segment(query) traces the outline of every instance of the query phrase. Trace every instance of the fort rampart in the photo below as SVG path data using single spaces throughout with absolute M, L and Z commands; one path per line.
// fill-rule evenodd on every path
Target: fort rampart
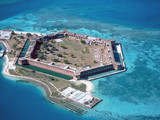
M 41 62 L 28 59 L 24 60 L 26 59 L 19 59 L 19 64 L 28 64 L 34 66 L 49 70 L 55 72 L 70 76 L 74 77 L 74 72 L 69 70 L 60 68 L 55 66 L 42 63 Z M 23 61 L 27 61 L 24 63 L 23 62 Z
M 34 66 L 49 70 L 55 72 L 70 76 L 71 76 L 75 79 L 80 79 L 81 77 L 97 73 L 104 71 L 111 70 L 120 70 L 122 68 L 121 63 L 115 61 L 114 55 L 113 52 L 113 48 L 112 48 L 115 43 L 116 43 L 115 40 L 108 40 L 108 41 L 104 39 L 97 38 L 84 35 L 77 34 L 68 32 L 69 31 L 66 31 L 58 33 L 48 35 L 41 39 L 48 39 L 46 40 L 55 39 L 61 37 L 71 37 L 77 40 L 85 40 L 85 42 L 91 45 L 95 45 L 93 44 L 100 45 L 105 45 L 105 49 L 104 50 L 106 61 L 108 61 L 109 62 L 105 65 L 101 65 L 94 68 L 91 68 L 77 72 L 72 70 L 68 68 L 62 68 L 57 66 L 44 63 L 39 61 L 35 61 L 34 59 L 26 58 L 27 57 L 21 58 L 19 60 L 19 64 L 24 65 L 24 64 L 28 64 Z M 32 54 L 34 53 L 34 49 L 36 45 L 36 42 L 34 46 L 33 44 L 33 49 L 29 52 Z M 123 60 L 123 55 L 121 49 L 121 45 L 120 47 L 120 51 L 119 51 Z M 123 63 L 124 65 L 124 62 Z

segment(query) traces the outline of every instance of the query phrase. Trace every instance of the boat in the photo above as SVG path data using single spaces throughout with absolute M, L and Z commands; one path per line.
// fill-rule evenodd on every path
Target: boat
M 0 57 L 3 57 L 5 53 L 5 51 L 4 50 L 0 50 Z

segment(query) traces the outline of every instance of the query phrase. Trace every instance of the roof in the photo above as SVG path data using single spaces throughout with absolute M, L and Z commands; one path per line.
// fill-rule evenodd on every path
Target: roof
M 8 31 L 0 30 L 0 39 L 10 39 L 12 31 Z

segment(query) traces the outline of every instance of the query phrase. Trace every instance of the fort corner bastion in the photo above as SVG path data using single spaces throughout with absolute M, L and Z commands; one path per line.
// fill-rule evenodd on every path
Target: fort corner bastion
M 66 30 L 62 32 L 46 35 L 40 38 L 30 40 L 31 43 L 24 57 L 20 57 L 18 60 L 18 64 L 23 65 L 30 65 L 38 67 L 69 76 L 73 77 L 74 80 L 79 80 L 91 75 L 100 73 L 106 71 L 110 71 L 115 70 L 117 73 L 117 71 L 121 71 L 121 72 L 126 70 L 122 51 L 120 43 L 113 39 L 109 40 L 83 35 L 70 32 Z M 47 54 L 46 52 L 46 60 L 41 60 L 36 57 L 35 57 L 37 53 L 37 50 L 41 49 L 41 45 L 46 41 L 50 41 L 52 40 L 53 45 L 57 44 L 58 47 L 61 43 L 62 40 L 65 44 L 65 46 L 61 46 L 61 48 L 59 48 L 59 50 L 52 52 L 53 54 L 52 58 L 56 57 L 54 58 L 57 59 L 53 62 L 47 60 L 48 57 L 51 57 L 52 54 Z M 61 57 L 57 57 L 56 54 L 62 50 L 60 49 L 65 50 L 64 54 L 70 54 L 71 58 L 67 60 L 73 59 L 73 62 L 69 63 L 65 62 L 65 60 L 61 61 L 57 61 L 62 59 Z M 73 43 L 77 42 L 78 43 L 73 45 L 76 48 L 76 44 L 79 49 L 76 53 L 76 50 L 75 51 L 71 48 L 73 47 L 68 45 L 72 45 L 72 41 Z M 82 64 L 78 65 L 74 63 L 75 59 L 78 59 L 75 61 L 82 61 Z M 81 50 L 81 46 L 88 46 L 86 47 Z M 67 51 L 69 51 L 74 52 L 74 55 Z M 99 77 L 103 77 L 104 75 L 103 76 L 99 76 Z M 77 54 L 81 54 L 81 56 L 79 55 Z

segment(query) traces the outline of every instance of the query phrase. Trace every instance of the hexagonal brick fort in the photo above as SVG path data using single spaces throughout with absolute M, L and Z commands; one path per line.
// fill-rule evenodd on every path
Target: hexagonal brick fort
M 124 70 L 125 68 L 125 64 L 124 64 L 122 51 L 121 49 L 120 43 L 112 39 L 111 40 L 107 40 L 89 36 L 73 33 L 67 31 L 67 30 L 63 30 L 65 31 L 57 33 L 47 35 L 41 38 L 34 40 L 32 40 L 32 44 L 30 45 L 26 54 L 25 57 L 19 58 L 18 63 L 21 65 L 30 65 L 38 67 L 52 71 L 66 75 L 71 76 L 72 76 L 74 80 L 80 79 L 84 77 L 106 71 L 113 70 Z M 107 64 L 101 64 L 97 66 L 91 67 L 88 66 L 82 67 L 79 69 L 75 68 L 63 63 L 63 66 L 56 65 L 54 64 L 50 64 L 45 62 L 34 60 L 36 59 L 31 58 L 31 54 L 34 52 L 36 44 L 39 39 L 44 40 L 48 40 L 55 39 L 64 38 L 67 37 L 78 41 L 83 40 L 84 40 L 86 44 L 92 45 L 96 45 L 100 46 L 103 45 L 105 49 L 103 50 L 104 54 L 103 58 L 105 59 L 106 63 Z M 114 51 L 115 52 L 117 52 L 118 51 L 114 50 L 115 46 L 120 46 L 119 48 L 120 50 L 118 53 L 121 55 L 122 62 L 117 62 L 115 59 Z

